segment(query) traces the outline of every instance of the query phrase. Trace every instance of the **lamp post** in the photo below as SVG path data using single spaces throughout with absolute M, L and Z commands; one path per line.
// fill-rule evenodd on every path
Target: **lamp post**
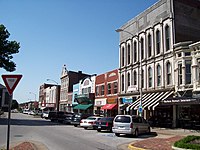
M 29 92 L 29 94 L 33 94 L 35 99 L 34 100 L 34 110 L 35 112 L 35 107 L 36 103 L 35 105 L 36 101 L 36 94 L 32 92 Z
M 143 114 L 142 101 L 142 94 L 143 96 L 142 91 L 142 54 L 141 56 L 142 52 L 140 49 L 140 55 L 139 59 L 140 63 L 139 70 L 139 78 L 140 84 L 139 89 L 140 97 L 140 101 L 138 111 L 140 116 L 144 115 Z M 130 32 L 123 29 L 119 29 L 121 28 L 114 30 L 119 33 L 122 32 L 128 33 L 129 34 L 133 37 L 136 35 L 134 35 Z M 142 44 L 141 43 L 137 37 L 138 43 Z M 139 49 L 139 44 L 138 45 L 138 51 Z
M 59 111 L 59 100 L 58 93 L 59 95 L 58 86 L 58 82 L 56 82 L 56 81 L 51 79 L 47 79 L 47 81 L 51 81 L 55 83 L 56 85 L 56 110 Z

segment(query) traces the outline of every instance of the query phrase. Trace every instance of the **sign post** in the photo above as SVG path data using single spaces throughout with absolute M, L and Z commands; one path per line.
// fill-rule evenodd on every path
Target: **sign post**
M 10 132 L 10 123 L 11 109 L 13 94 L 13 92 L 19 82 L 22 77 L 22 75 L 2 75 L 2 78 L 4 82 L 9 94 L 11 99 L 9 99 L 8 104 L 8 122 L 7 137 L 7 150 L 9 150 L 9 146 Z

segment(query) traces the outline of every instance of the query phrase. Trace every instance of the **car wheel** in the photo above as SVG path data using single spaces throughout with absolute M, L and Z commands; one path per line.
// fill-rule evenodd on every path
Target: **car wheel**
M 101 130 L 99 129 L 96 130 L 99 132 L 101 132 Z
M 88 127 L 84 127 L 85 131 L 87 128 Z
M 138 133 L 139 133 L 137 128 L 135 131 L 135 137 L 138 137 Z
M 77 125 L 74 125 L 74 127 L 77 127 Z
M 118 138 L 120 135 L 119 133 L 115 133 L 115 134 Z

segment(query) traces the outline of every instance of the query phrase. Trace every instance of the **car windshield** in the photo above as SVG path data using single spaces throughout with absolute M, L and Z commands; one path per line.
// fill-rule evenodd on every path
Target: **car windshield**
M 111 121 L 115 118 L 102 118 L 99 120 L 104 121 Z
M 130 117 L 126 116 L 118 116 L 117 118 L 116 116 L 115 122 L 129 123 L 130 123 L 131 119 L 130 121 Z
M 96 120 L 96 118 L 92 117 L 88 117 L 87 120 Z

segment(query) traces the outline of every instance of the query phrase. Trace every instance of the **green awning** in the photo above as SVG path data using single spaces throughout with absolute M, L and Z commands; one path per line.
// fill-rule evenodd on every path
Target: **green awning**
M 76 96 L 75 99 L 75 101 L 79 103 L 80 104 L 84 103 L 89 104 L 93 103 L 92 102 L 88 97 L 80 95 L 81 96 Z
M 92 104 L 85 105 L 83 104 L 79 104 L 77 105 L 72 109 L 76 109 L 85 110 L 92 106 Z

